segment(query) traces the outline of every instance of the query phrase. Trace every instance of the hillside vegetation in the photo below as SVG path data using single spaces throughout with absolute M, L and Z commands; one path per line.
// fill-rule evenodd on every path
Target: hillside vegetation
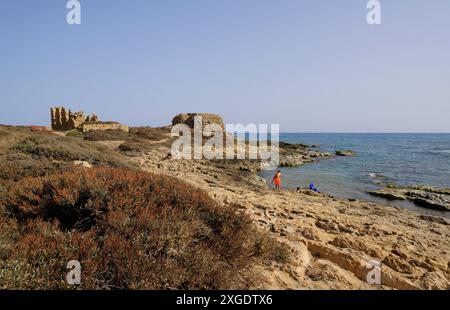
M 251 270 L 254 265 L 288 261 L 287 250 L 271 238 L 256 229 L 247 216 L 236 212 L 235 208 L 220 206 L 203 191 L 176 178 L 144 172 L 131 165 L 122 152 L 109 150 L 81 136 L 62 136 L 43 131 L 33 132 L 29 128 L 0 126 L 0 289 L 64 289 L 75 288 L 66 284 L 66 264 L 71 260 L 79 260 L 82 266 L 82 282 L 78 288 L 87 289 L 222 289 L 255 287 L 261 279 Z M 88 161 L 94 167 L 89 169 L 73 166 L 73 161 Z M 140 135 L 139 143 L 144 143 L 146 130 L 130 134 Z

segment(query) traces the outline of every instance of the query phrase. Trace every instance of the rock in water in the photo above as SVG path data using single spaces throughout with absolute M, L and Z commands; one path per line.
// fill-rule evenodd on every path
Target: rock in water
M 357 154 L 354 151 L 350 150 L 336 150 L 335 152 L 337 156 L 354 156 Z

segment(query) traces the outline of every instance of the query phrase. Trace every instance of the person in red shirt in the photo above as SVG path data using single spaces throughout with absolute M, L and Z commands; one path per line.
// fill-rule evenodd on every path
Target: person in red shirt
M 280 190 L 281 184 L 281 175 L 282 177 L 281 171 L 277 171 L 274 176 L 272 180 L 272 183 L 274 183 L 277 190 Z

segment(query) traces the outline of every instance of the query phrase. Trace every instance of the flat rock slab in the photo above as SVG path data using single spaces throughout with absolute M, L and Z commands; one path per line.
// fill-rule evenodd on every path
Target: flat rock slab
M 379 190 L 373 191 L 368 191 L 369 194 L 391 200 L 406 200 L 414 202 L 416 205 L 427 208 L 436 210 L 445 211 L 450 211 L 450 189 L 440 189 L 427 186 L 410 186 L 408 187 L 386 187 Z

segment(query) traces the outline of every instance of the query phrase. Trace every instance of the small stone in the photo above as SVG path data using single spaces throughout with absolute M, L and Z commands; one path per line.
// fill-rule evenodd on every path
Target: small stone
M 85 161 L 74 161 L 73 164 L 74 166 L 86 168 L 92 168 L 92 166 L 89 162 Z

